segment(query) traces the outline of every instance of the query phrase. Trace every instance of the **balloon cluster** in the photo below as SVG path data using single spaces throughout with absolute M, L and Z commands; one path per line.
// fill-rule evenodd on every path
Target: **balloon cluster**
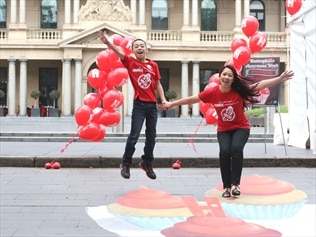
M 116 89 L 117 88 L 125 84 L 129 78 L 128 72 L 121 62 L 119 56 L 111 49 L 109 48 L 96 54 L 96 60 L 97 68 L 90 70 L 87 77 L 89 85 L 97 91 L 89 93 L 84 97 L 83 103 L 75 112 L 75 119 L 78 126 L 78 135 L 80 139 L 96 142 L 102 141 L 106 135 L 105 127 L 113 127 L 120 123 L 121 117 L 120 113 L 116 110 L 123 104 L 124 98 L 122 92 Z M 114 34 L 108 38 L 115 45 L 121 48 L 126 55 L 131 53 L 131 46 L 134 38 L 129 36 L 124 38 L 118 34 Z
M 264 49 L 267 43 L 267 36 L 262 32 L 258 32 L 259 24 L 258 20 L 253 16 L 248 16 L 243 19 L 241 23 L 241 28 L 244 34 L 244 35 L 248 37 L 249 41 L 243 38 L 236 38 L 232 41 L 231 46 L 232 57 L 226 61 L 224 65 L 229 65 L 233 66 L 236 70 L 238 74 L 241 74 L 242 67 L 250 61 L 252 54 L 260 51 Z M 201 112 L 204 116 L 207 124 L 216 124 L 217 122 L 218 116 L 213 105 L 212 104 L 200 102 L 199 106 Z M 207 85 L 204 90 L 210 87 L 217 86 L 220 82 L 219 74 L 217 73 L 211 76 Z

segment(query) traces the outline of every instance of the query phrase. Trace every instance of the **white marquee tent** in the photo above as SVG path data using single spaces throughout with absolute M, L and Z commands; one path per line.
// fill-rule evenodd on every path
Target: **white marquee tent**
M 306 0 L 302 2 L 301 9 L 295 14 L 289 22 L 290 26 L 290 68 L 295 72 L 295 76 L 289 83 L 289 136 L 288 145 L 302 148 L 306 148 L 306 142 L 310 140 L 310 148 L 316 151 L 316 78 L 316 0 Z

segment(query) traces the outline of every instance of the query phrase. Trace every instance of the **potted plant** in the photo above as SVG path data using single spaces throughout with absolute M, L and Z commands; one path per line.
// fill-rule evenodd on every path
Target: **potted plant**
M 60 92 L 57 90 L 53 90 L 49 93 L 49 97 L 53 100 L 53 108 L 49 108 L 49 116 L 52 117 L 58 117 L 59 115 L 59 111 L 57 107 L 56 109 L 56 100 L 59 99 L 60 95 Z
M 34 100 L 34 104 L 31 109 L 31 117 L 40 117 L 40 109 L 38 107 L 38 99 L 41 95 L 41 92 L 39 90 L 36 90 L 32 91 L 30 95 Z
M 5 116 L 4 111 L 4 106 L 6 105 L 0 105 L 0 117 L 1 117 Z M 0 90 L 0 99 L 5 97 L 5 92 L 2 90 Z
M 265 114 L 264 108 L 260 107 L 254 107 L 256 108 L 252 108 L 245 111 L 245 113 L 248 118 L 250 125 L 256 127 L 263 127 L 264 125 L 264 112 Z

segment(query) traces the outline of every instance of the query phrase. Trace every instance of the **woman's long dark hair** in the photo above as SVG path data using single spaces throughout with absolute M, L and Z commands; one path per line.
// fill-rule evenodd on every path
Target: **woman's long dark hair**
M 244 106 L 246 108 L 250 107 L 250 106 L 258 101 L 256 97 L 259 95 L 259 92 L 254 90 L 254 89 L 249 88 L 249 83 L 255 83 L 251 79 L 240 76 L 237 72 L 235 68 L 231 65 L 224 65 L 219 72 L 219 74 L 220 76 L 225 68 L 226 68 L 230 69 L 233 73 L 233 76 L 234 80 L 232 84 L 232 89 L 233 89 L 242 97 Z

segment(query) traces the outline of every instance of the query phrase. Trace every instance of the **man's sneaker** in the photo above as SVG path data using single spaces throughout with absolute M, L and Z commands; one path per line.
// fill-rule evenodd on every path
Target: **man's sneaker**
M 121 164 L 120 166 L 121 170 L 121 176 L 125 179 L 129 179 L 130 177 L 130 166 Z
M 156 174 L 154 173 L 152 165 L 146 165 L 142 162 L 140 162 L 139 165 L 139 167 L 145 171 L 147 176 L 151 179 L 156 179 Z

